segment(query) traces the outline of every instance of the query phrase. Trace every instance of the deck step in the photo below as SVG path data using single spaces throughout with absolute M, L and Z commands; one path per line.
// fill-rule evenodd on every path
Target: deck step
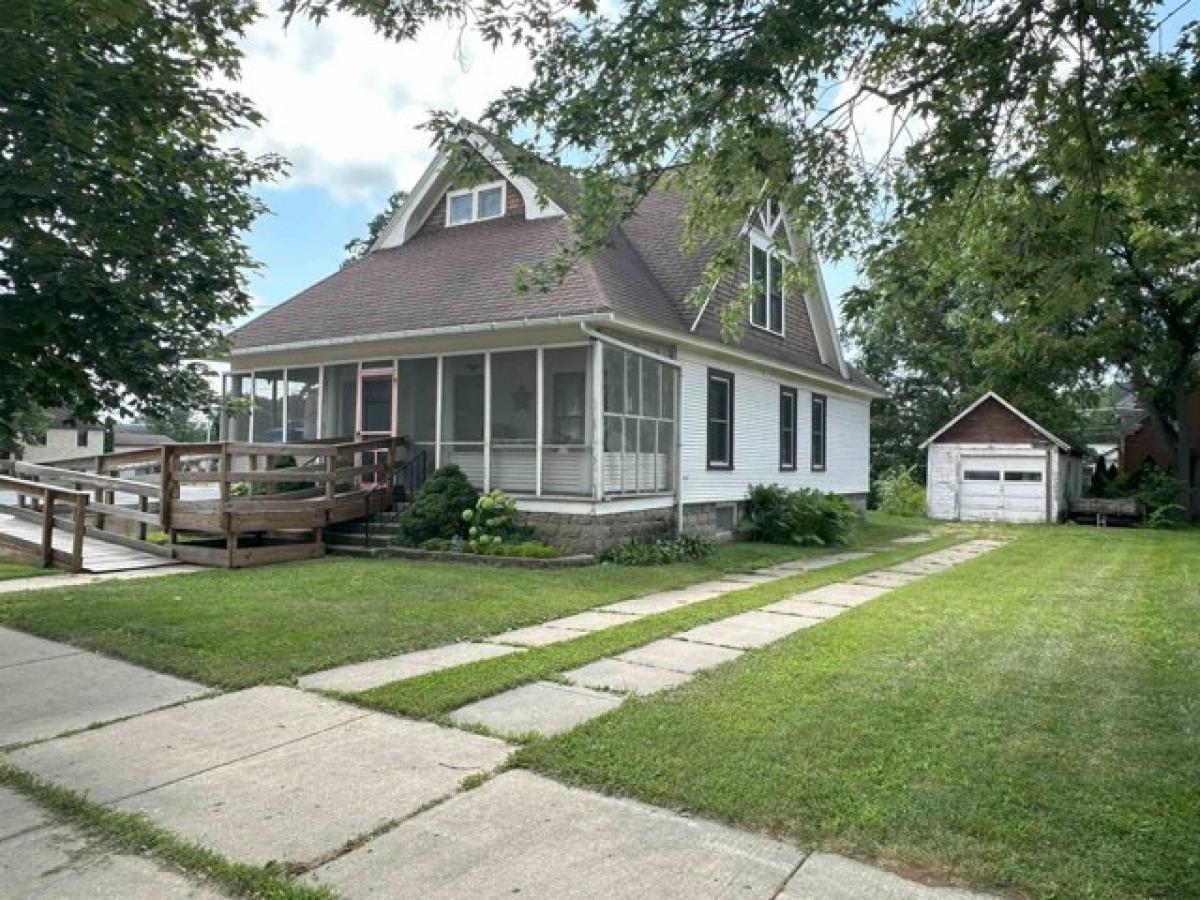
M 372 535 L 368 538 L 361 535 L 352 535 L 333 533 L 328 533 L 325 537 L 325 544 L 330 547 L 364 547 L 385 548 L 393 545 L 394 541 L 391 536 L 383 535 Z

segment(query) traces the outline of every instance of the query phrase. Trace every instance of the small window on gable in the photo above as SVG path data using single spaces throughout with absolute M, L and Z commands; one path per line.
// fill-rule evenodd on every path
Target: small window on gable
M 752 325 L 782 336 L 784 329 L 784 261 L 776 251 L 751 243 L 750 276 L 752 291 L 752 299 L 750 317 Z
M 76 434 L 76 443 L 78 448 L 86 448 L 88 445 L 88 440 L 89 434 L 87 428 L 78 428 Z
M 504 214 L 505 202 L 505 182 L 498 182 L 461 190 L 450 191 L 447 195 L 447 226 L 451 226 L 500 217 Z

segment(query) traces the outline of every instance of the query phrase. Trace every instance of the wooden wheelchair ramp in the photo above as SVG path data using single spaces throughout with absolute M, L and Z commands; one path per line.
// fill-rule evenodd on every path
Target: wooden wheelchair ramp
M 114 543 L 103 538 L 84 535 L 82 542 L 82 559 L 79 570 L 86 573 L 103 573 L 171 565 L 175 562 L 166 555 L 159 555 Z M 19 545 L 24 544 L 32 548 L 41 548 L 42 526 L 5 514 L 0 514 L 0 546 L 8 546 L 18 549 L 26 549 Z M 61 528 L 55 528 L 52 533 L 52 548 L 67 557 L 72 553 L 73 534 Z

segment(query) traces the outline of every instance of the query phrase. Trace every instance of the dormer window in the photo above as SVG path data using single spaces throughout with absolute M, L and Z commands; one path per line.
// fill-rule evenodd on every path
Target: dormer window
M 753 292 L 750 315 L 752 325 L 782 336 L 784 332 L 784 262 L 776 250 L 752 241 L 750 249 L 750 280 Z
M 447 226 L 453 226 L 502 217 L 505 209 L 505 182 L 501 181 L 466 189 L 450 191 L 446 194 Z

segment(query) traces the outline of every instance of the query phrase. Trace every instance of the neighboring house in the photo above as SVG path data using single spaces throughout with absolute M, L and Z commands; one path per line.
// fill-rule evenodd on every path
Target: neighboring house
M 1080 496 L 1082 489 L 1082 462 L 1068 445 L 993 392 L 987 392 L 923 443 L 920 448 L 928 450 L 927 475 L 927 506 L 930 517 L 948 519 L 1020 522 L 1053 522 L 1065 517 L 1071 502 Z
M 21 447 L 21 458 L 27 462 L 36 463 L 93 456 L 103 454 L 105 437 L 103 426 L 92 423 L 77 423 L 66 410 L 51 410 L 47 413 L 48 423 L 44 438 L 39 442 L 24 443 Z
M 809 252 L 772 205 L 752 215 L 739 282 L 752 278 L 761 291 L 737 346 L 722 342 L 717 308 L 739 288 L 730 279 L 700 313 L 684 304 L 707 259 L 680 252 L 684 197 L 674 190 L 654 189 L 603 247 L 546 292 L 520 293 L 514 289 L 514 268 L 551 257 L 570 236 L 571 177 L 562 169 L 544 164 L 535 180 L 512 172 L 510 147 L 471 128 L 461 140 L 481 155 L 491 173 L 483 183 L 467 184 L 442 150 L 367 255 L 235 331 L 225 394 L 253 398 L 250 414 L 229 418 L 223 431 L 229 439 L 267 441 L 405 434 L 432 465 L 458 464 L 480 489 L 500 488 L 517 498 L 523 517 L 560 545 L 598 547 L 629 536 L 682 528 L 716 534 L 732 532 L 749 484 L 766 482 L 838 492 L 863 507 L 868 488 L 870 401 L 883 393 L 844 360 L 832 311 L 819 277 L 805 296 L 784 292 L 783 268 Z
M 1175 422 L 1165 423 L 1157 417 L 1149 415 L 1138 403 L 1137 412 L 1122 439 L 1120 451 L 1120 470 L 1131 475 L 1147 464 L 1152 463 L 1164 469 L 1172 471 L 1176 470 L 1176 460 L 1173 448 L 1174 434 L 1168 435 L 1166 428 L 1176 429 Z M 1188 397 L 1192 430 L 1191 440 L 1192 444 L 1193 484 L 1200 483 L 1200 389 L 1195 389 Z

